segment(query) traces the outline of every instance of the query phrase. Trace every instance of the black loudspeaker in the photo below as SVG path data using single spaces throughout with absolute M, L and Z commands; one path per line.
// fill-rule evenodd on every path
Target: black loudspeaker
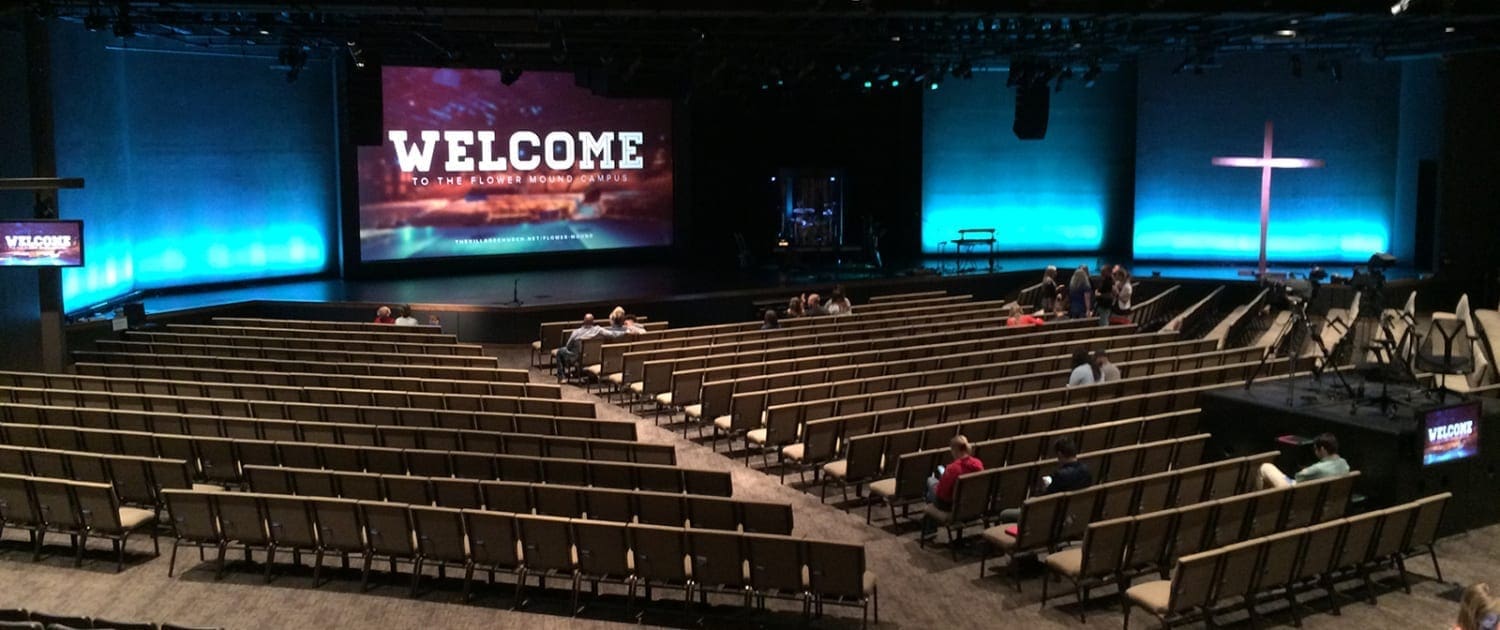
M 1418 165 L 1416 189 L 1415 224 L 1414 234 L 1415 258 L 1413 262 L 1417 268 L 1436 269 L 1435 248 L 1437 223 L 1438 165 L 1435 160 L 1419 160 Z
M 384 144 L 382 88 L 380 68 L 370 65 L 365 68 L 354 68 L 350 63 L 346 83 L 346 104 L 349 123 L 349 132 L 352 143 L 357 146 L 378 146 Z
M 146 314 L 143 302 L 131 302 L 122 305 L 123 314 L 128 323 L 128 327 L 132 329 L 138 328 L 146 323 Z
M 1051 90 L 1047 84 L 1040 82 L 1034 85 L 1017 87 L 1013 132 L 1017 138 L 1023 140 L 1039 140 L 1045 137 L 1048 126 Z

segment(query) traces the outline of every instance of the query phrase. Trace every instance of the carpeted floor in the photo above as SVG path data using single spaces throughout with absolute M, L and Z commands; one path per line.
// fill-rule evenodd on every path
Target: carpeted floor
M 573 618 L 560 581 L 539 595 L 533 587 L 525 612 L 511 611 L 510 586 L 479 590 L 483 596 L 471 605 L 460 604 L 459 582 L 450 571 L 446 581 L 427 580 L 419 598 L 407 599 L 405 577 L 377 580 L 377 588 L 359 594 L 358 572 L 336 572 L 331 582 L 312 589 L 310 571 L 294 568 L 279 557 L 276 580 L 269 586 L 261 583 L 260 564 L 232 563 L 224 580 L 215 582 L 211 563 L 200 563 L 195 551 L 184 548 L 178 559 L 178 577 L 167 578 L 167 557 L 150 558 L 150 540 L 131 541 L 132 560 L 122 574 L 114 574 L 106 544 L 95 543 L 82 568 L 73 568 L 65 546 L 51 546 L 42 562 L 32 563 L 22 535 L 9 531 L 0 545 L 0 609 L 21 607 L 50 613 L 221 626 L 234 629 L 284 628 L 555 627 L 609 627 L 637 621 L 624 605 L 623 588 L 606 586 L 603 599 L 583 597 L 584 612 Z M 920 548 L 911 529 L 894 534 L 878 511 L 874 526 L 865 525 L 862 507 L 847 513 L 836 504 L 836 491 L 825 506 L 813 494 L 779 483 L 776 476 L 745 467 L 743 457 L 732 459 L 693 440 L 683 440 L 679 425 L 667 430 L 572 386 L 564 391 L 567 399 L 600 400 L 600 417 L 635 420 L 641 425 L 641 441 L 678 444 L 680 465 L 732 471 L 736 498 L 790 502 L 795 507 L 796 535 L 866 543 L 869 568 L 879 576 L 881 626 L 888 628 L 991 627 L 1118 628 L 1122 617 L 1112 587 L 1100 588 L 1081 609 L 1069 594 L 1039 607 L 1041 579 L 1029 576 L 1018 594 L 992 562 L 990 576 L 979 577 L 977 548 L 963 548 L 955 562 L 946 548 Z M 1307 628 L 1409 629 L 1446 627 L 1454 617 L 1458 605 L 1443 596 L 1454 584 L 1500 580 L 1500 525 L 1445 539 L 1438 550 L 1447 584 L 1414 575 L 1412 595 L 1402 592 L 1393 575 L 1377 586 L 1378 606 L 1362 602 L 1363 590 L 1347 583 L 1342 616 L 1333 615 L 1319 596 L 1304 595 Z M 679 602 L 657 601 L 639 618 L 643 625 L 674 627 L 794 627 L 800 624 L 799 603 L 773 602 L 771 615 L 743 610 L 723 598 L 708 609 L 685 610 Z M 859 609 L 830 607 L 818 627 L 858 627 Z M 1290 626 L 1291 618 L 1280 601 L 1265 604 L 1263 625 Z M 496 352 L 509 367 L 525 365 L 526 349 L 506 346 Z M 1418 558 L 1407 564 L 1417 574 L 1431 576 L 1431 563 Z M 1221 618 L 1219 623 L 1250 627 L 1243 612 Z M 1132 619 L 1136 627 L 1152 627 L 1149 616 L 1137 611 Z M 658 592 L 657 599 L 680 597 L 680 593 Z M 534 380 L 547 383 L 550 376 L 534 371 Z M 1080 609 L 1088 615 L 1085 625 L 1076 620 Z M 1053 594 L 1068 590 L 1056 583 Z

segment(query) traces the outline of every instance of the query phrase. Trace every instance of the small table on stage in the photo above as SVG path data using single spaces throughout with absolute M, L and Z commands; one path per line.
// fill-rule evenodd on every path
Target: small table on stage
M 975 247 L 981 245 L 987 245 L 989 254 L 988 261 L 989 272 L 995 271 L 994 258 L 996 240 L 995 236 L 996 228 L 977 228 L 975 229 L 959 229 L 959 238 L 952 241 L 955 246 L 955 252 L 961 256 L 967 252 L 972 254 Z M 970 269 L 963 264 L 961 257 L 958 270 L 960 273 Z

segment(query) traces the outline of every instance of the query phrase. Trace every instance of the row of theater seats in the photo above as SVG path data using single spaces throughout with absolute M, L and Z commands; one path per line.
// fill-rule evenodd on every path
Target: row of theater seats
M 153 547 L 157 549 L 157 514 L 151 510 L 122 506 L 113 488 L 109 483 L 82 482 L 59 479 L 0 474 L 0 534 L 7 528 L 17 528 L 27 532 L 33 548 L 33 560 L 39 559 L 45 537 L 49 532 L 68 535 L 73 546 L 75 567 L 81 565 L 83 552 L 90 537 L 111 540 L 117 563 L 117 572 L 123 569 L 125 540 L 133 533 L 140 532 L 152 536 Z
M 241 382 L 230 377 L 220 381 L 205 379 L 202 372 L 179 374 L 165 378 L 146 378 L 128 372 L 129 366 L 118 366 L 128 371 L 120 375 L 91 374 L 80 370 L 80 374 L 43 374 L 31 372 L 0 371 L 0 385 L 25 388 L 173 395 L 186 397 L 336 404 L 372 404 L 442 409 L 451 407 L 440 394 L 561 399 L 561 389 L 557 385 L 534 383 L 468 381 L 443 379 L 407 379 L 387 377 L 341 377 L 313 379 L 309 382 L 264 383 L 248 378 Z
M 99 617 L 92 617 L 51 614 L 20 609 L 0 609 L 0 630 L 220 630 L 215 628 L 190 626 L 166 623 L 115 621 Z
M 725 593 L 745 598 L 788 597 L 802 601 L 804 614 L 814 605 L 851 604 L 878 613 L 875 577 L 865 569 L 864 546 L 781 535 L 746 533 L 377 502 L 246 493 L 209 493 L 166 491 L 167 502 L 177 524 L 170 570 L 175 571 L 177 548 L 184 544 L 215 549 L 220 575 L 229 546 L 265 550 L 268 581 L 278 552 L 297 551 L 314 553 L 314 583 L 318 584 L 325 554 L 358 555 L 362 561 L 362 589 L 367 589 L 373 560 L 379 558 L 411 564 L 410 591 L 416 595 L 426 565 L 438 564 L 440 574 L 448 564 L 463 570 L 465 600 L 470 596 L 475 571 L 510 572 L 516 576 L 516 602 L 523 602 L 527 578 L 534 575 L 543 589 L 549 576 L 567 581 L 576 611 L 583 581 L 620 583 L 628 587 L 632 604 L 638 587 L 679 588 L 690 601 L 694 594 Z
M 1167 624 L 1201 617 L 1212 625 L 1213 617 L 1236 605 L 1245 607 L 1253 619 L 1260 596 L 1279 592 L 1299 621 L 1297 593 L 1308 586 L 1322 586 L 1336 615 L 1340 607 L 1335 594 L 1338 583 L 1355 578 L 1364 583 L 1368 600 L 1375 603 L 1371 574 L 1394 566 L 1409 594 L 1405 558 L 1422 553 L 1432 556 L 1435 571 L 1439 571 L 1433 546 L 1438 521 L 1451 494 L 1445 493 L 1385 509 L 1281 532 L 1178 558 L 1169 578 L 1130 586 L 1124 590 L 1126 629 L 1132 607 L 1139 607 Z

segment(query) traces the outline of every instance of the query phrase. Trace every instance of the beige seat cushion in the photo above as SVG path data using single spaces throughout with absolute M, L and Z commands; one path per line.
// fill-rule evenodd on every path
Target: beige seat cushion
M 1170 602 L 1171 584 L 1170 580 L 1157 580 L 1136 585 L 1128 589 L 1125 594 L 1131 601 L 1143 608 L 1157 615 L 1162 615 L 1166 613 Z
M 721 415 L 714 419 L 713 423 L 716 428 L 725 431 L 730 431 L 732 424 L 732 417 L 729 415 Z
M 124 530 L 132 530 L 145 524 L 155 520 L 156 516 L 152 511 L 143 509 L 128 507 L 123 507 L 119 509 L 119 520 Z
M 224 492 L 226 491 L 224 487 L 214 484 L 203 484 L 193 483 L 191 489 L 196 492 Z
M 623 384 L 623 373 L 612 373 L 604 378 L 617 386 Z
M 801 462 L 803 458 L 805 450 L 805 446 L 802 442 L 785 446 L 781 452 L 784 457 L 795 462 Z
M 588 366 L 584 367 L 584 371 L 589 373 L 597 377 L 602 371 L 602 364 L 593 364 Z
M 1045 562 L 1046 566 L 1056 572 L 1069 577 L 1076 577 L 1080 574 L 1083 557 L 1082 547 L 1075 547 L 1047 555 Z
M 531 342 L 531 346 L 534 350 L 539 351 L 542 346 L 542 341 L 539 340 Z
M 874 495 L 890 497 L 895 495 L 897 486 L 895 478 L 873 481 L 869 485 L 870 492 Z
M 688 417 L 701 419 L 702 415 L 702 404 L 692 404 L 686 406 L 683 408 L 684 412 Z
M 666 406 L 672 405 L 672 392 L 666 392 L 655 396 L 655 401 L 659 404 Z
M 863 588 L 864 594 L 868 596 L 873 594 L 877 587 L 877 579 L 875 573 L 866 570 L 863 574 Z
M 835 460 L 824 465 L 823 470 L 830 478 L 842 480 L 846 478 L 848 465 L 847 460 Z
M 555 348 L 550 351 L 550 355 L 555 358 L 557 355 L 558 351 L 559 350 Z
M 982 538 L 989 543 L 994 546 L 1001 549 L 1010 549 L 1016 547 L 1016 537 L 1011 535 L 1005 531 L 1009 527 L 1017 525 L 1013 523 L 1008 523 L 985 529 L 982 533 Z
M 760 445 L 764 445 L 767 437 L 767 429 L 754 429 L 746 432 L 746 438 L 749 442 Z
M 633 392 L 637 394 L 644 394 L 644 382 L 635 382 L 629 384 L 628 388 Z

